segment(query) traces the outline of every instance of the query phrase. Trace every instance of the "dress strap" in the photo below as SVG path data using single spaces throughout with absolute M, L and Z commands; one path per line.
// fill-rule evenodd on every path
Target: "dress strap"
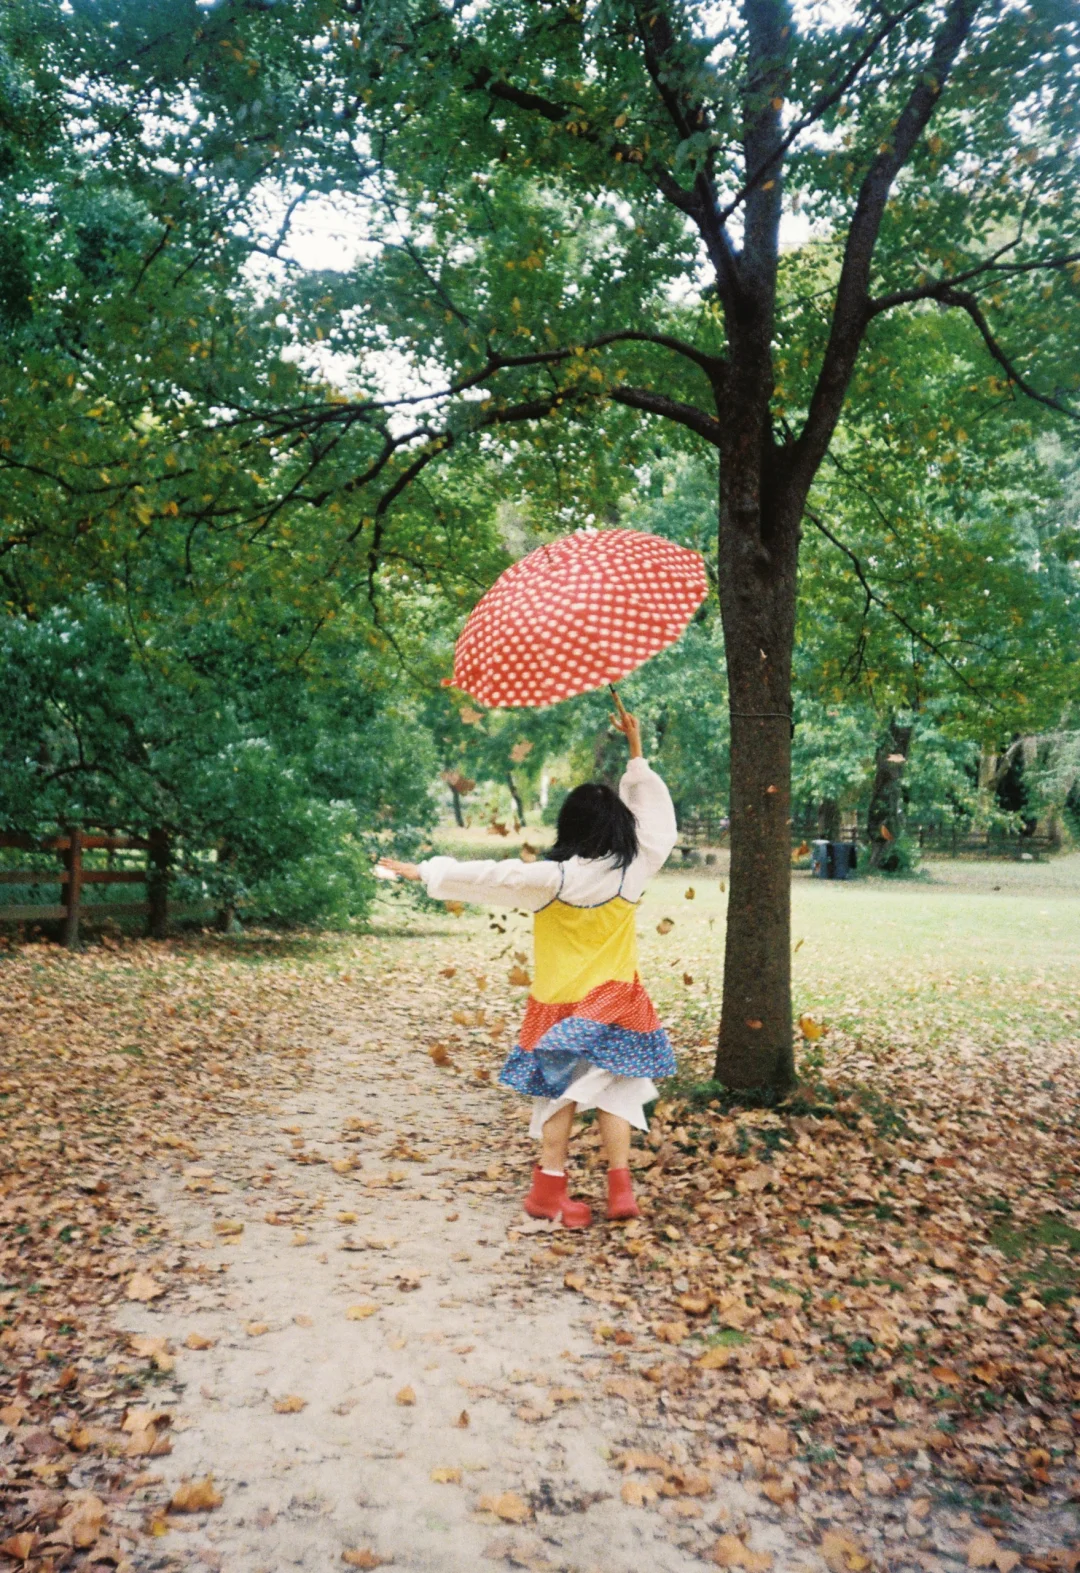
M 559 899 L 562 891 L 565 877 L 565 871 L 566 867 L 565 862 L 560 862 L 559 866 L 560 874 L 558 888 L 554 899 Z
M 624 866 L 621 872 L 619 884 L 616 896 L 621 896 L 626 872 L 626 867 Z

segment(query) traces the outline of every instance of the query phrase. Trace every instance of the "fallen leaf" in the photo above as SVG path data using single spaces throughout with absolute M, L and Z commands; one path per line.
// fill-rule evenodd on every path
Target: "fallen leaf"
M 684 894 L 685 899 L 691 901 L 695 899 L 696 892 L 694 887 L 688 887 Z
M 375 1315 L 381 1308 L 375 1303 L 358 1303 L 347 1308 L 345 1312 L 346 1319 L 360 1321 Z
M 65 1543 L 78 1548 L 87 1548 L 93 1545 L 99 1537 L 107 1517 L 105 1503 L 91 1491 L 77 1493 L 68 1503 L 60 1520 L 58 1532 L 62 1535 Z
M 166 1288 L 146 1272 L 139 1271 L 133 1274 L 126 1287 L 126 1296 L 128 1300 L 147 1302 L 159 1297 L 166 1292 Z
M 620 1492 L 621 1500 L 630 1506 L 639 1507 L 644 1506 L 656 1500 L 658 1496 L 658 1487 L 649 1481 L 635 1478 L 629 1478 L 623 1482 Z
M 481 1496 L 477 1505 L 479 1511 L 489 1511 L 506 1522 L 521 1523 L 529 1521 L 533 1516 L 531 1507 L 514 1491 L 509 1490 L 501 1493 Z
M 345 1548 L 342 1553 L 342 1561 L 351 1567 L 370 1570 L 391 1564 L 394 1559 L 381 1557 L 369 1548 Z
M 454 1423 L 455 1427 L 463 1429 L 467 1428 L 470 1424 L 470 1417 L 467 1410 L 463 1409 Z
M 244 1225 L 242 1221 L 222 1219 L 214 1222 L 214 1232 L 221 1236 L 237 1236 L 243 1233 Z
M 432 1469 L 430 1478 L 437 1483 L 460 1483 L 462 1479 L 462 1470 L 458 1467 L 443 1466 Z
M 188 1349 L 194 1351 L 200 1351 L 209 1349 L 215 1346 L 217 1340 L 201 1334 L 195 1331 L 191 1331 L 184 1340 L 184 1346 Z
M 401 1406 L 413 1406 L 416 1402 L 416 1397 L 414 1389 L 410 1386 L 406 1385 L 399 1390 L 395 1396 L 395 1402 Z
M 770 1553 L 753 1551 L 738 1537 L 729 1533 L 721 1535 L 708 1554 L 708 1560 L 722 1568 L 737 1568 L 744 1569 L 746 1573 L 766 1573 L 772 1566 L 772 1557 Z
M 839 1530 L 826 1530 L 821 1537 L 820 1549 L 830 1573 L 865 1573 L 870 1567 L 870 1562 L 863 1552 L 859 1543 L 850 1532 Z
M 307 1400 L 293 1393 L 275 1401 L 273 1407 L 275 1412 L 283 1414 L 298 1413 L 307 1407 Z
M 28 1560 L 33 1553 L 37 1544 L 38 1538 L 36 1534 L 29 1531 L 23 1531 L 12 1536 L 0 1543 L 0 1553 L 17 1560 Z
M 446 1044 L 440 1042 L 429 1046 L 428 1053 L 433 1063 L 439 1067 L 453 1067 L 453 1059 Z
M 440 976 L 447 978 L 452 978 L 456 975 L 457 967 L 453 965 L 449 965 L 441 969 L 440 970 Z
M 182 1482 L 175 1491 L 170 1501 L 170 1510 L 176 1512 L 200 1512 L 213 1510 L 221 1506 L 224 1497 L 214 1487 L 212 1476 L 207 1475 L 203 1480 Z
M 509 971 L 508 978 L 510 985 L 518 987 L 527 987 L 531 985 L 532 979 L 527 969 L 516 963 Z
M 264 1335 L 270 1331 L 270 1324 L 263 1322 L 254 1321 L 245 1324 L 245 1331 L 248 1336 L 255 1337 Z

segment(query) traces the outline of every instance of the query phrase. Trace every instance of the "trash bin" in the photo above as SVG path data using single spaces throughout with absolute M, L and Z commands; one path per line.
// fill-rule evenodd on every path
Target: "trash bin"
M 827 879 L 848 879 L 857 869 L 857 847 L 852 843 L 831 841 L 820 839 L 811 843 L 811 877 Z
M 830 843 L 824 839 L 816 839 L 811 844 L 811 877 L 824 879 L 830 877 L 829 870 L 830 858 L 829 853 Z

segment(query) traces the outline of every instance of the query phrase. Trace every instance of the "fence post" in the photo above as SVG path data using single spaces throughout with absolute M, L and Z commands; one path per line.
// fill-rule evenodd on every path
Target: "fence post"
M 147 932 L 150 938 L 165 939 L 167 932 L 170 849 L 167 831 L 160 827 L 150 830 L 148 840 L 148 874 L 147 883 L 148 905 Z
M 63 944 L 69 949 L 76 949 L 78 945 L 82 876 L 82 830 L 73 826 L 68 833 L 69 847 L 64 851 L 63 858 L 68 876 L 65 895 L 66 914 L 63 924 Z

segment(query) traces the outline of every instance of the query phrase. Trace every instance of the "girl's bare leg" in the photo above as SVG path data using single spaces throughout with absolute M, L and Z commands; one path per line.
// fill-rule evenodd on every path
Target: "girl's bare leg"
M 629 1167 L 631 1127 L 627 1120 L 603 1110 L 598 1110 L 599 1127 L 608 1168 L 621 1170 Z
M 570 1136 L 577 1105 L 571 1103 L 566 1105 L 547 1120 L 543 1127 L 540 1164 L 541 1169 L 557 1172 L 565 1172 Z

